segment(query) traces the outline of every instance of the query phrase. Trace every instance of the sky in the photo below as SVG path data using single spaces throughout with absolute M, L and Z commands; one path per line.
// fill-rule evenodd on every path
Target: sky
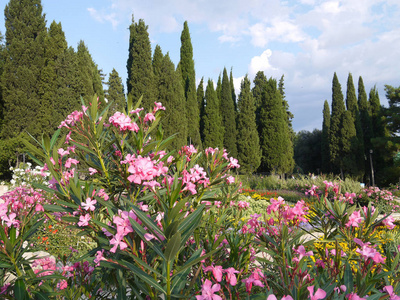
M 387 106 L 384 85 L 400 86 L 400 0 L 356 0 L 334 1 L 312 0 L 153 0 L 41 0 L 48 27 L 53 20 L 61 23 L 69 46 L 76 48 L 80 39 L 85 42 L 94 61 L 107 76 L 115 68 L 121 77 L 125 88 L 127 75 L 126 63 L 128 58 L 129 24 L 142 18 L 148 27 L 152 50 L 159 43 L 164 54 L 168 52 L 175 65 L 180 61 L 180 38 L 184 21 L 188 22 L 193 49 L 197 82 L 203 77 L 206 82 L 210 78 L 216 82 L 224 67 L 233 72 L 235 88 L 239 94 L 241 80 L 247 74 L 252 81 L 256 73 L 262 70 L 267 77 L 279 78 L 284 75 L 285 91 L 290 110 L 294 114 L 293 127 L 295 131 L 321 129 L 323 104 L 326 99 L 331 105 L 333 73 L 337 73 L 345 98 L 348 73 L 352 74 L 356 90 L 359 76 L 362 76 L 367 93 L 376 85 L 382 105 Z M 4 16 L 0 21 L 0 32 L 5 33 Z M 5 7 L 6 1 L 1 0 L 0 5 Z

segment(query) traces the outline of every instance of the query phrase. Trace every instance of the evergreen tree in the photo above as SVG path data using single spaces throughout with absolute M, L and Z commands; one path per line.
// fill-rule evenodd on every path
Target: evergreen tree
M 153 71 L 155 78 L 155 82 L 157 82 L 159 77 L 161 74 L 161 68 L 164 55 L 163 55 L 161 47 L 157 44 L 154 51 L 152 63 Z M 154 90 L 157 90 L 157 86 L 156 89 Z
M 282 75 L 279 81 L 278 85 L 278 89 L 281 95 L 282 100 L 283 104 L 286 114 L 289 131 L 290 136 L 292 141 L 292 143 L 295 137 L 295 133 L 293 129 L 292 122 L 293 117 L 294 119 L 294 115 L 290 112 L 288 103 L 285 96 L 284 79 L 284 75 Z
M 126 107 L 126 103 L 123 84 L 122 85 L 122 80 L 117 71 L 113 68 L 112 72 L 109 74 L 109 78 L 107 83 L 108 87 L 107 91 L 106 92 L 106 98 L 108 102 L 112 102 L 113 103 L 111 107 L 110 108 L 110 114 L 115 112 L 118 111 L 123 111 Z
M 357 174 L 357 162 L 356 158 L 357 152 L 353 151 L 355 150 L 357 144 L 355 123 L 352 115 L 351 111 L 348 110 L 343 113 L 343 121 L 340 134 L 341 136 L 341 163 L 340 167 L 343 172 L 347 174 Z
M 154 88 L 154 76 L 152 64 L 152 58 L 151 47 L 148 32 L 148 26 L 145 25 L 144 20 L 140 19 L 138 23 L 135 23 L 132 16 L 132 23 L 129 28 L 130 32 L 129 49 L 129 53 L 127 63 L 127 71 L 128 75 L 127 80 L 127 91 L 128 97 L 132 97 L 133 101 L 137 101 L 143 95 L 142 104 L 145 109 L 149 110 L 153 108 L 155 100 L 154 97 L 155 93 Z
M 222 80 L 221 91 L 221 113 L 224 129 L 225 127 L 224 138 L 224 146 L 231 157 L 237 157 L 236 132 L 236 117 L 233 103 L 232 98 L 232 92 L 226 68 L 224 68 Z
M 385 135 L 385 129 L 382 111 L 380 103 L 379 95 L 377 90 L 376 87 L 375 87 L 370 90 L 369 97 L 369 107 L 372 125 L 372 137 L 381 137 Z
M 271 78 L 267 82 L 264 86 L 261 99 L 260 115 L 258 129 L 262 154 L 260 169 L 261 172 L 284 173 L 292 172 L 294 166 L 293 153 L 293 145 L 290 140 L 286 117 L 286 113 L 284 109 L 280 93 L 278 89 L 276 80 Z
M 231 67 L 230 76 L 230 85 L 232 93 L 232 98 L 234 105 L 234 109 L 236 113 L 238 110 L 238 105 L 236 100 L 236 96 L 234 84 L 233 77 L 232 69 Z
M 1 134 L 2 128 L 3 118 L 4 118 L 3 114 L 4 106 L 2 92 L 2 87 L 1 80 L 4 68 L 5 54 L 5 47 L 3 42 L 4 38 L 4 37 L 0 31 L 0 134 Z M 0 136 L 0 141 L 1 139 L 1 135 Z
M 327 100 L 325 100 L 324 105 L 323 114 L 323 118 L 321 142 L 321 166 L 322 172 L 327 173 L 331 172 L 330 163 L 330 159 L 329 154 L 330 156 L 329 147 L 329 137 L 330 121 L 331 115 L 330 117 L 330 112 L 329 105 Z
M 77 87 L 80 94 L 84 99 L 86 101 L 90 101 L 92 97 L 96 94 L 99 98 L 100 101 L 104 102 L 104 92 L 102 86 L 101 80 L 100 73 L 97 66 L 94 62 L 84 42 L 81 40 L 78 45 L 77 49 L 76 58 L 77 73 L 78 81 L 77 80 L 78 87 Z
M 193 49 L 192 45 L 188 26 L 185 20 L 183 30 L 181 36 L 180 61 L 180 65 L 182 76 L 182 84 L 185 90 L 186 106 L 188 125 L 188 137 L 191 143 L 198 147 L 201 146 L 200 129 L 199 130 L 200 122 L 200 116 L 197 103 L 196 84 L 195 72 L 193 56 Z
M 241 89 L 238 101 L 238 129 L 237 127 L 238 134 L 237 141 L 238 155 L 238 159 L 241 166 L 240 171 L 247 174 L 251 174 L 257 170 L 261 162 L 261 152 L 260 148 L 255 116 L 255 107 L 253 98 L 250 87 L 250 81 L 247 76 L 241 81 Z
M 299 172 L 305 174 L 311 173 L 316 174 L 320 173 L 321 169 L 321 162 L 322 134 L 321 130 L 315 129 L 311 132 L 307 131 L 301 131 L 296 134 L 294 145 L 294 158 Z
M 254 85 L 252 91 L 253 96 L 256 109 L 256 122 L 257 126 L 259 126 L 260 118 L 260 113 L 262 98 L 262 93 L 265 85 L 267 81 L 267 79 L 263 71 L 258 71 L 253 81 Z
M 222 88 L 221 73 L 218 78 L 216 89 L 217 97 L 220 104 L 221 102 L 221 94 Z
M 358 104 L 360 119 L 361 126 L 363 135 L 364 155 L 363 154 L 364 162 L 364 166 L 365 174 L 367 174 L 367 178 L 371 174 L 369 158 L 368 160 L 369 152 L 372 148 L 371 140 L 372 136 L 372 126 L 371 117 L 369 113 L 369 107 L 367 99 L 367 95 L 365 89 L 362 77 L 360 75 L 358 82 Z
M 201 80 L 198 86 L 197 91 L 197 99 L 199 108 L 200 116 L 200 134 L 202 142 L 203 144 L 204 142 L 204 131 L 205 113 L 205 109 L 206 105 L 205 101 L 203 77 Z
M 44 53 L 44 40 L 47 34 L 45 17 L 42 11 L 41 0 L 10 0 L 6 6 L 4 12 L 5 16 L 6 38 L 6 53 L 2 78 L 2 89 L 4 109 L 4 119 L 2 131 L 3 138 L 7 138 L 14 137 L 25 131 L 30 132 L 33 136 L 38 137 L 47 129 L 42 127 L 42 121 L 37 117 L 44 115 L 43 109 L 47 108 L 48 103 L 41 103 L 38 89 L 40 85 L 41 74 L 41 70 L 45 62 Z
M 224 129 L 222 125 L 222 118 L 220 114 L 220 105 L 213 83 L 211 79 L 209 79 L 206 89 L 205 96 L 206 102 L 204 122 L 204 141 L 203 146 L 204 148 L 211 147 L 215 148 L 216 147 L 223 148 Z
M 354 85 L 353 80 L 351 73 L 349 73 L 347 82 L 346 101 L 346 105 L 347 109 L 351 114 L 354 121 L 354 125 L 356 132 L 356 137 L 353 138 L 351 151 L 353 155 L 356 162 L 356 167 L 352 168 L 353 172 L 351 175 L 357 176 L 360 180 L 363 178 L 365 170 L 364 153 L 364 141 L 362 128 L 360 115 L 358 107 L 357 98 Z
M 341 131 L 343 124 L 343 115 L 345 111 L 345 107 L 344 102 L 341 86 L 337 77 L 336 73 L 334 73 L 333 81 L 332 86 L 332 113 L 330 122 L 329 139 L 329 148 L 330 152 L 329 154 L 332 166 L 332 171 L 336 173 L 341 172 L 342 161 L 341 158 L 341 148 L 342 142 Z
M 164 132 L 164 136 L 166 137 L 177 134 L 174 140 L 171 144 L 171 149 L 178 149 L 184 145 L 186 145 L 187 131 L 186 109 L 184 91 L 182 84 L 182 76 L 179 67 L 176 71 L 174 65 L 170 58 L 168 52 L 163 58 L 160 76 L 158 84 L 159 90 L 158 100 L 166 107 L 165 116 L 162 121 L 162 125 Z

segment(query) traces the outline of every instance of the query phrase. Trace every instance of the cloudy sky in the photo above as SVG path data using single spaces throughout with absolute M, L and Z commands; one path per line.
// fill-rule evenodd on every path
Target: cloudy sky
M 293 123 L 295 131 L 320 129 L 322 125 L 322 112 L 324 99 L 331 101 L 331 86 L 333 73 L 336 72 L 345 95 L 347 77 L 350 71 L 357 85 L 358 77 L 362 76 L 368 93 L 372 86 L 377 85 L 382 105 L 387 105 L 384 90 L 384 84 L 400 86 L 400 0 L 356 0 L 334 1 L 312 0 L 287 1 L 273 0 L 97 0 L 71 0 L 67 1 L 41 0 L 48 25 L 53 21 L 61 22 L 69 45 L 75 48 L 80 39 L 85 41 L 94 60 L 107 75 L 114 68 L 118 71 L 126 87 L 126 63 L 128 55 L 129 26 L 133 16 L 135 21 L 143 19 L 148 26 L 152 47 L 159 43 L 164 53 L 168 52 L 176 65 L 179 60 L 180 38 L 184 20 L 188 21 L 194 52 L 197 81 L 202 77 L 217 80 L 224 67 L 233 69 L 235 88 L 239 88 L 241 79 L 247 74 L 253 79 L 257 71 L 264 71 L 267 77 L 279 78 L 284 74 L 287 99 L 294 117 Z M 4 34 L 4 17 L 0 22 L 0 31 Z

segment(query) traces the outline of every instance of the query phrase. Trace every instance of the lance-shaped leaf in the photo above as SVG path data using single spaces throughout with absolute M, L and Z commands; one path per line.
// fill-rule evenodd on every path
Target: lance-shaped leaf
M 181 247 L 181 235 L 179 231 L 177 232 L 176 232 L 168 242 L 165 249 L 164 253 L 166 261 L 168 262 L 173 261 L 178 252 Z

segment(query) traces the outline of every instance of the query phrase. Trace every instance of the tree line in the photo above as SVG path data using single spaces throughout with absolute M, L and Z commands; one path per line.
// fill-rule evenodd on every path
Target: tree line
M 400 176 L 400 169 L 395 162 L 395 155 L 399 149 L 399 123 L 398 110 L 400 99 L 399 89 L 388 85 L 385 86 L 386 96 L 389 101 L 388 109 L 381 105 L 379 95 L 376 87 L 371 88 L 367 96 L 362 77 L 359 77 L 357 93 L 354 84 L 352 74 L 348 74 L 345 98 L 336 73 L 334 73 L 332 84 L 332 100 L 330 109 L 327 99 L 324 103 L 322 130 L 316 129 L 312 132 L 302 131 L 297 134 L 295 140 L 295 158 L 298 166 L 304 173 L 329 173 L 352 177 L 368 184 L 376 184 L 387 185 L 398 181 Z
M 121 78 L 114 68 L 106 81 L 102 69 L 94 62 L 84 41 L 80 41 L 76 50 L 67 43 L 61 24 L 53 21 L 48 28 L 40 0 L 10 0 L 4 9 L 6 33 L 4 37 L 0 34 L 0 176 L 6 177 L 10 161 L 15 164 L 16 154 L 25 152 L 20 139 L 29 134 L 38 139 L 44 134 L 52 134 L 67 114 L 80 107 L 80 96 L 87 102 L 96 94 L 101 102 L 112 101 L 111 112 L 125 109 L 126 97 L 130 97 L 135 101 L 142 97 L 142 104 L 145 109 L 151 109 L 155 101 L 160 102 L 167 108 L 162 125 L 165 136 L 176 134 L 171 150 L 190 143 L 200 148 L 215 147 L 225 148 L 230 156 L 238 157 L 244 173 L 262 172 L 275 173 L 289 173 L 294 169 L 293 148 L 294 133 L 291 124 L 292 116 L 284 92 L 284 76 L 279 79 L 267 78 L 263 72 L 258 72 L 253 82 L 253 88 L 247 75 L 242 81 L 239 96 L 235 93 L 232 70 L 224 69 L 216 84 L 210 79 L 202 78 L 197 85 L 190 33 L 187 22 L 183 24 L 181 37 L 180 60 L 177 66 L 171 61 L 168 52 L 164 54 L 160 46 L 156 45 L 153 53 L 148 33 L 148 27 L 142 19 L 135 21 L 133 17 L 129 28 L 130 36 L 128 48 L 126 94 Z

